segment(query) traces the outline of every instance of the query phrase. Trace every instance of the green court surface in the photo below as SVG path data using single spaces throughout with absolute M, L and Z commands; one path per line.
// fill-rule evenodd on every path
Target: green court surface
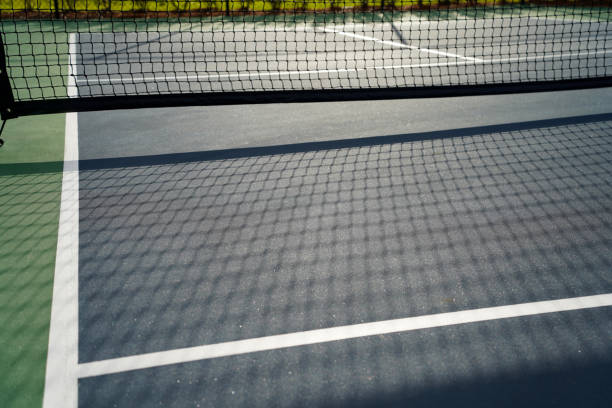
M 50 313 L 59 213 L 63 160 L 64 115 L 46 115 L 17 119 L 8 122 L 2 136 L 6 143 L 0 150 L 0 232 L 0 320 L 0 365 L 4 374 L 0 377 L 0 407 L 41 407 L 44 384 Z

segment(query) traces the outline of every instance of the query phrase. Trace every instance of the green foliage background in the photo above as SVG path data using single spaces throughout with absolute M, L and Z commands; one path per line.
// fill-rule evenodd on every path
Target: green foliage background
M 318 10 L 368 8 L 399 8 L 422 7 L 445 5 L 499 5 L 515 3 L 524 4 L 534 2 L 529 0 L 264 0 L 183 0 L 165 1 L 143 0 L 0 0 L 0 10 L 29 11 L 43 11 L 52 12 L 58 10 L 64 12 L 87 11 L 160 12 L 211 11 L 276 11 L 285 10 L 314 11 Z M 570 0 L 561 2 L 567 4 L 573 2 Z M 558 1 L 550 1 L 550 3 L 558 3 Z M 536 3 L 546 3 L 541 0 Z

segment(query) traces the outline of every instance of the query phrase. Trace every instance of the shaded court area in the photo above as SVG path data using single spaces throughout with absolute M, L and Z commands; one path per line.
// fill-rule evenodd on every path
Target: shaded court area
M 612 115 L 600 114 L 385 136 L 151 155 L 84 158 L 80 160 L 79 281 L 79 402 L 81 406 L 136 405 L 251 406 L 440 405 L 513 406 L 518 398 L 530 405 L 557 406 L 581 405 L 606 406 L 611 397 L 606 378 L 610 374 L 612 321 L 609 308 L 591 308 L 548 314 L 535 308 L 535 315 L 379 335 L 244 354 L 238 348 L 225 357 L 193 358 L 189 348 L 293 333 L 388 320 L 452 312 L 608 294 L 612 284 L 610 275 Z M 86 119 L 79 125 L 81 156 L 92 156 L 86 144 L 98 142 Z
M 0 406 L 13 407 L 24 407 L 40 406 L 44 389 L 50 313 L 54 271 L 54 260 L 57 247 L 57 229 L 62 181 L 62 155 L 64 135 L 64 115 L 44 115 L 7 123 L 5 131 L 11 141 L 0 149 L 0 326 L 0 365 L 4 374 L 0 377 Z
M 426 330 L 407 334 L 396 334 L 200 361 L 79 380 L 79 400 L 81 406 L 185 405 L 190 406 L 359 406 L 367 407 L 408 405 L 422 407 L 450 404 L 456 406 L 515 406 L 517 401 L 530 406 L 607 406 L 610 400 L 609 375 L 611 371 L 609 339 L 611 329 L 609 308 L 584 311 Z

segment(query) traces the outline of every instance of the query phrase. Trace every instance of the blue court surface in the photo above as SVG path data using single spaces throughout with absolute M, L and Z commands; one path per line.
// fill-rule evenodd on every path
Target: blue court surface
M 80 407 L 188 406 L 192 407 L 275 406 L 608 406 L 612 400 L 612 250 L 612 92 L 603 89 L 539 94 L 398 101 L 160 109 L 68 114 L 58 264 L 65 264 L 55 282 L 64 286 L 54 301 L 50 344 L 45 401 L 72 396 Z M 53 349 L 54 324 L 59 324 L 61 345 Z

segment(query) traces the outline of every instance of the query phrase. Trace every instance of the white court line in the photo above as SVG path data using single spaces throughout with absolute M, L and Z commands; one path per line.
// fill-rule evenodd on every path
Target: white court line
M 497 59 L 484 60 L 483 63 L 515 62 L 526 61 L 530 61 L 542 59 L 553 59 L 558 58 L 577 57 L 589 55 L 600 55 L 605 54 L 612 53 L 612 49 L 610 50 L 590 51 L 575 53 L 551 54 L 543 55 L 539 56 L 523 57 L 501 58 Z
M 305 75 L 327 73 L 340 73 L 361 72 L 371 70 L 406 69 L 411 68 L 446 67 L 468 65 L 476 65 L 507 62 L 515 62 L 584 56 L 589 55 L 599 55 L 612 53 L 612 50 L 602 50 L 600 51 L 589 51 L 576 53 L 550 54 L 537 56 L 504 58 L 474 61 L 457 61 L 417 64 L 387 65 L 359 68 L 350 68 L 307 70 L 256 72 L 225 74 L 212 74 L 180 75 L 176 76 L 170 75 L 161 75 L 137 78 L 129 77 L 88 79 L 76 80 L 77 84 L 95 85 L 137 83 L 164 81 L 169 81 L 216 80 L 238 78 L 261 78 L 286 76 L 295 75 Z
M 180 363 L 293 347 L 378 335 L 454 325 L 566 311 L 608 306 L 612 306 L 612 293 L 598 295 L 511 305 L 397 319 L 285 334 L 165 351 L 79 364 L 78 378 L 84 378 Z
M 78 403 L 78 379 L 77 375 L 78 361 L 78 249 L 79 239 L 78 232 L 79 210 L 78 137 L 77 113 L 67 113 L 65 121 L 65 149 L 57 246 L 51 312 L 45 383 L 43 399 L 43 408 L 76 408 Z M 78 90 L 75 83 L 76 69 L 76 42 L 73 34 L 69 35 L 69 68 L 67 92 L 70 98 L 78 97 Z
M 329 28 L 320 28 L 319 30 L 330 33 L 336 33 L 342 35 L 359 39 L 367 40 L 372 41 L 383 44 L 401 48 L 406 48 L 422 52 L 462 59 L 470 61 L 474 61 L 479 62 L 483 60 L 477 58 L 469 57 L 456 54 L 439 51 L 426 48 L 422 48 L 386 40 L 381 40 L 377 38 L 342 31 Z
M 328 73 L 358 72 L 370 70 L 375 70 L 401 68 L 436 67 L 442 66 L 471 65 L 476 63 L 471 61 L 454 61 L 452 62 L 429 63 L 419 64 L 397 65 L 366 67 L 362 68 L 347 68 L 329 69 L 307 70 L 257 72 L 225 74 L 212 74 L 180 75 L 176 76 L 170 75 L 161 75 L 138 78 L 128 77 L 92 79 L 77 80 L 78 84 L 98 85 L 117 83 L 134 83 L 164 81 L 178 81 L 201 80 L 241 78 L 262 78 L 278 76 L 301 75 Z

